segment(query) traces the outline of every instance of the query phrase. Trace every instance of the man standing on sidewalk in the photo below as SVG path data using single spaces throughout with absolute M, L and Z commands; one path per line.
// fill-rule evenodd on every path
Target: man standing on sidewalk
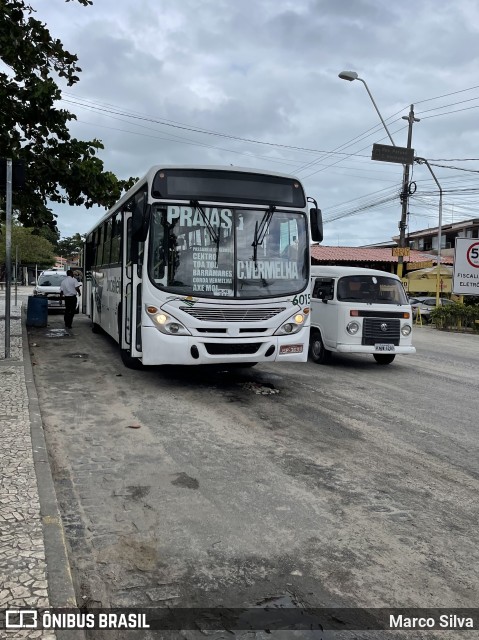
M 71 329 L 77 305 L 77 295 L 80 296 L 80 284 L 73 276 L 73 270 L 67 270 L 67 276 L 61 281 L 60 288 L 60 298 L 65 297 L 65 310 L 64 317 L 65 327 Z

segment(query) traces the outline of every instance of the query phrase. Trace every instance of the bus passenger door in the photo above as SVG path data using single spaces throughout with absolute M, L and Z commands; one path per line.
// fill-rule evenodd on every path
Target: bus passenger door
M 137 260 L 142 258 L 142 250 L 140 255 L 133 255 L 141 252 L 132 251 L 131 231 L 132 227 L 132 213 L 125 210 L 123 224 L 124 231 L 123 238 L 123 256 L 125 257 L 122 261 L 122 286 L 121 307 L 118 314 L 119 324 L 118 328 L 119 334 L 118 340 L 121 349 L 128 352 L 132 357 L 141 357 L 142 353 L 141 346 L 141 269 Z
M 122 268 L 122 295 L 121 308 L 119 312 L 119 342 L 121 349 L 133 357 L 141 357 L 142 351 L 141 321 L 142 315 L 142 268 L 144 249 L 144 242 L 147 231 L 146 204 L 146 191 L 136 194 L 123 213 L 123 244 L 122 249 L 123 253 Z
M 132 296 L 132 288 L 133 266 L 131 260 L 131 243 L 130 239 L 131 235 L 132 213 L 125 209 L 123 212 L 122 254 L 122 287 L 120 307 L 118 310 L 118 341 L 121 349 L 130 351 L 131 340 Z

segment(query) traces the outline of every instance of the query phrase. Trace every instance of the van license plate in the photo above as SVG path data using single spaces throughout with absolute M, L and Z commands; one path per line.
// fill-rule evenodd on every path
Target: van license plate
M 301 353 L 303 352 L 303 345 L 299 344 L 300 345 L 282 345 L 280 348 L 280 354 Z
M 395 346 L 392 344 L 375 344 L 375 350 L 378 351 L 393 351 L 395 350 Z

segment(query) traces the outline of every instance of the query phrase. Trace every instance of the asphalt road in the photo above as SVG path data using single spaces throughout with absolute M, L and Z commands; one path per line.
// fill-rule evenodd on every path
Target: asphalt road
M 479 464 L 477 393 L 479 386 L 479 337 L 419 327 L 415 330 L 416 356 L 398 356 L 391 366 L 378 366 L 371 356 L 336 356 L 331 364 L 261 365 L 249 370 L 219 371 L 162 367 L 133 372 L 123 367 L 115 344 L 105 335 L 92 334 L 88 318 L 76 315 L 71 337 L 64 334 L 62 316 L 50 315 L 48 328 L 29 329 L 30 350 L 52 467 L 65 527 L 79 604 L 97 606 L 252 607 L 272 597 L 272 602 L 319 607 L 477 607 L 479 592 L 478 508 Z

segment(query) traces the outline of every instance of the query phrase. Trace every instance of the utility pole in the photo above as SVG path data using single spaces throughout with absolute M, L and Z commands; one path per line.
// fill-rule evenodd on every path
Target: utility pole
M 11 300 L 11 244 L 12 222 L 12 161 L 9 157 L 6 161 L 6 210 L 5 241 L 6 245 L 5 254 L 5 275 L 6 279 L 5 300 L 5 359 L 10 359 L 10 322 Z
M 409 196 L 409 165 L 405 163 L 404 168 L 402 192 L 400 196 L 402 207 L 401 218 L 399 224 L 399 248 L 406 248 L 406 235 L 408 208 Z M 414 122 L 419 122 L 420 120 L 414 117 L 414 105 L 411 105 L 409 115 L 402 118 L 408 121 L 408 131 L 407 148 L 411 150 L 412 142 L 412 128 Z M 401 278 L 403 277 L 403 264 L 404 256 L 399 254 L 398 261 L 397 275 Z

